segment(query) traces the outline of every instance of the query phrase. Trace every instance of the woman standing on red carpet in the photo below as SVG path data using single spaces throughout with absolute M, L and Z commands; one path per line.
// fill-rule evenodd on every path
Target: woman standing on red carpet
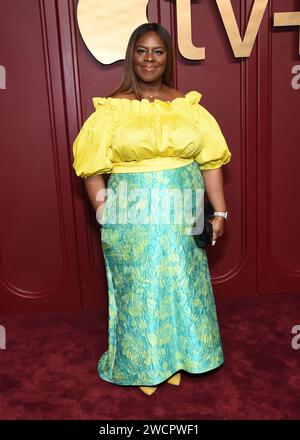
M 226 213 L 221 167 L 230 161 L 231 154 L 217 121 L 199 102 L 202 94 L 194 89 L 184 93 L 172 87 L 173 65 L 173 49 L 170 34 L 159 23 L 145 23 L 133 31 L 128 43 L 122 80 L 110 97 L 93 97 L 94 111 L 84 123 L 73 145 L 75 173 L 84 179 L 85 188 L 101 225 L 101 240 L 108 284 L 109 308 L 109 331 L 108 350 L 103 353 L 98 364 L 98 372 L 102 379 L 115 384 L 137 386 L 150 396 L 164 380 L 176 385 L 180 384 L 180 370 L 192 373 L 200 373 L 214 369 L 223 363 L 223 354 L 213 293 L 205 248 L 197 248 L 193 235 L 185 232 L 193 224 L 194 218 L 178 222 L 177 215 L 187 197 L 189 207 L 195 212 L 198 206 L 194 196 L 206 189 L 209 200 L 217 213 L 213 220 L 213 238 L 215 242 L 223 235 Z M 106 189 L 102 173 L 110 173 Z M 169 198 L 170 191 L 174 197 L 172 205 Z

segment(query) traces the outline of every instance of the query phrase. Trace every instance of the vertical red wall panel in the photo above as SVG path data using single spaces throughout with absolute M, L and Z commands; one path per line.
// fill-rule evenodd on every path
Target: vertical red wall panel
M 87 49 L 79 32 L 76 17 L 77 0 L 33 0 L 29 2 L 12 0 L 1 3 L 0 24 L 0 63 L 6 70 L 6 88 L 0 91 L 1 140 L 0 159 L 1 216 L 0 221 L 0 314 L 10 314 L 89 309 L 96 309 L 105 314 L 107 303 L 105 270 L 98 226 L 84 190 L 83 181 L 76 176 L 72 168 L 72 143 L 82 123 L 93 112 L 92 97 L 105 96 L 118 84 L 122 74 L 123 59 L 109 66 L 100 64 Z M 232 152 L 232 162 L 223 168 L 225 193 L 230 217 L 223 236 L 215 247 L 207 250 L 215 294 L 226 297 L 299 291 L 298 219 L 300 214 L 297 200 L 300 127 L 298 122 L 299 108 L 299 89 L 295 88 L 293 69 L 299 64 L 297 28 L 274 28 L 273 12 L 295 11 L 295 2 L 291 0 L 284 2 L 270 1 L 250 58 L 235 58 L 216 3 L 211 1 L 191 2 L 193 44 L 198 47 L 205 47 L 206 59 L 201 61 L 186 60 L 178 51 L 175 1 L 153 1 L 147 4 L 148 21 L 158 21 L 170 31 L 174 42 L 176 59 L 174 86 L 182 91 L 197 90 L 202 94 L 201 102 L 218 120 Z M 242 38 L 245 32 L 253 4 L 253 0 L 231 1 Z
M 65 104 L 64 99 L 56 5 L 54 0 L 32 0 L 28 3 L 21 0 L 12 0 L 8 2 L 1 2 L 0 25 L 1 32 L 0 45 L 1 63 L 6 69 L 6 88 L 0 91 L 1 142 L 0 157 L 0 192 L 1 206 L 0 229 L 1 256 L 0 267 L 0 314 L 34 313 L 48 311 L 63 311 L 80 310 L 82 306 L 79 278 L 78 252 L 75 233 L 74 210 L 72 198 L 70 160 L 68 149 Z
M 257 232 L 258 278 L 258 294 L 271 294 L 277 292 L 300 292 L 300 257 L 299 248 L 300 244 L 299 229 L 300 208 L 299 199 L 300 175 L 299 171 L 300 149 L 300 126 L 299 122 L 300 100 L 300 80 L 299 27 L 272 27 L 273 19 L 266 18 L 262 25 L 259 43 L 259 107 L 258 184 L 259 188 L 258 197 L 259 210 Z M 299 10 L 299 2 L 288 0 L 284 2 L 276 0 L 269 2 L 268 17 L 273 17 L 274 12 L 289 12 Z

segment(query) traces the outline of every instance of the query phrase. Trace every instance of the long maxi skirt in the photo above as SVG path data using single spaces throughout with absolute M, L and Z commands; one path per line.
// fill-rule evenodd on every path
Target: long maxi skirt
M 98 362 L 98 373 L 103 380 L 122 385 L 150 386 L 163 382 L 180 369 L 192 373 L 201 373 L 214 369 L 222 364 L 224 360 L 215 304 L 207 258 L 206 250 L 197 247 L 192 234 L 188 234 L 186 226 L 192 225 L 196 215 L 197 194 L 204 193 L 204 182 L 198 163 L 194 162 L 174 169 L 147 172 L 115 173 L 110 175 L 107 187 L 107 198 L 102 217 L 101 241 L 105 264 L 108 286 L 108 350 L 103 353 Z M 186 220 L 188 215 L 182 216 L 183 220 L 178 219 L 179 206 L 187 206 L 185 214 L 193 208 L 191 220 Z

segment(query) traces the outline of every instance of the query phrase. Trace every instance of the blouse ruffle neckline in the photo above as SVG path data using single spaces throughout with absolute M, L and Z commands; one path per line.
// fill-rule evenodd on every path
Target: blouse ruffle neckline
M 128 112 L 128 111 L 141 112 L 146 112 L 151 111 L 155 108 L 156 109 L 168 110 L 175 109 L 186 108 L 186 106 L 192 106 L 199 103 L 202 96 L 202 94 L 195 90 L 190 90 L 192 91 L 187 92 L 184 97 L 178 97 L 170 101 L 164 101 L 158 98 L 156 98 L 153 102 L 146 98 L 142 98 L 141 100 L 124 98 L 102 97 L 93 97 L 92 99 L 94 107 L 96 110 L 100 108 L 107 110 L 118 110 Z

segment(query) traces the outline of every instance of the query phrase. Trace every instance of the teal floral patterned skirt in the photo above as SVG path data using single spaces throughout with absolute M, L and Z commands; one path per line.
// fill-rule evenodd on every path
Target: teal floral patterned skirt
M 223 353 L 206 251 L 197 247 L 192 234 L 187 232 L 195 220 L 197 205 L 197 194 L 204 194 L 204 181 L 197 161 L 179 168 L 150 172 L 126 173 L 114 173 L 110 175 L 107 187 L 107 198 L 102 218 L 101 241 L 105 264 L 108 286 L 109 319 L 108 324 L 108 350 L 103 353 L 98 362 L 98 373 L 103 380 L 122 385 L 148 386 L 160 384 L 181 369 L 191 373 L 201 373 L 214 369 L 223 363 Z

